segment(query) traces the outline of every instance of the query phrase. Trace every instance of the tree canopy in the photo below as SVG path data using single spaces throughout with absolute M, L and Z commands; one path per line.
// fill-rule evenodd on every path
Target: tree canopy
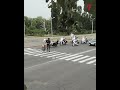
M 52 28 L 53 34 L 57 35 L 59 34 L 64 35 L 68 35 L 72 32 L 73 33 L 79 34 L 86 33 L 91 33 L 92 26 L 91 17 L 91 13 L 95 18 L 96 8 L 96 0 L 84 0 L 85 5 L 84 6 L 84 11 L 82 14 L 82 8 L 81 6 L 77 6 L 77 1 L 79 0 L 45 0 L 46 3 L 48 3 L 48 8 L 52 9 L 51 10 L 51 19 L 47 20 L 41 17 L 34 18 L 24 17 L 25 25 L 26 34 L 29 35 L 38 35 L 42 36 L 46 34 L 50 34 L 51 32 L 51 24 L 52 26 Z M 96 18 L 95 19 L 93 22 L 94 24 L 94 30 L 96 30 L 95 24 Z M 89 12 L 90 14 L 86 13 Z M 52 21 L 52 24 L 51 23 Z
M 91 14 L 95 17 L 96 17 L 96 0 L 84 0 L 84 9 L 85 11 L 90 13 Z

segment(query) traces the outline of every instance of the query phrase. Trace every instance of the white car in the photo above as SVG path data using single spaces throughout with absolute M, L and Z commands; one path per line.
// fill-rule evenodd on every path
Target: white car
M 94 40 L 91 40 L 88 42 L 89 46 L 96 46 L 96 39 L 92 39 Z

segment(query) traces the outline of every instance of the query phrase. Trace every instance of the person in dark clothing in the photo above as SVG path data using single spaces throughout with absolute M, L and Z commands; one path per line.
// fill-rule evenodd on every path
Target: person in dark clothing
M 47 51 L 51 52 L 50 51 L 50 44 L 51 42 L 49 37 L 47 41 L 46 39 L 47 47 Z

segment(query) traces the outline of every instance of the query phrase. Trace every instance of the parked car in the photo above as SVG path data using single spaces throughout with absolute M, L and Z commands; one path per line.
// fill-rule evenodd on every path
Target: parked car
M 92 39 L 94 40 L 91 40 L 88 42 L 89 46 L 96 46 L 96 39 Z

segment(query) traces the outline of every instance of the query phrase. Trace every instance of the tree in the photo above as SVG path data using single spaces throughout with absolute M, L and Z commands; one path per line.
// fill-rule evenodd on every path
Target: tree
M 36 18 L 35 17 L 36 27 L 35 25 L 36 29 L 43 29 L 44 27 L 44 23 L 45 19 L 44 19 L 40 16 Z
M 96 17 L 96 0 L 84 0 L 84 9 L 85 11 L 90 13 L 91 14 L 95 17 Z
M 24 19 L 26 27 L 30 27 L 31 26 L 31 22 L 30 18 L 29 18 L 26 16 L 24 16 Z
M 25 31 L 27 35 L 39 35 L 41 36 L 47 33 L 44 28 L 44 21 L 46 20 L 43 18 L 42 17 L 37 17 L 37 18 L 29 18 L 30 17 L 24 16 L 24 21 L 25 21 Z M 49 23 L 50 24 L 50 23 Z M 50 26 L 50 25 L 49 26 Z M 49 28 L 50 28 L 50 27 Z
M 52 20 L 53 22 L 53 26 L 59 26 L 55 28 L 57 29 L 61 32 L 67 32 L 68 35 L 71 31 L 71 27 L 74 23 L 75 22 L 74 19 L 74 14 L 73 16 L 74 13 L 77 8 L 77 1 L 79 0 L 57 0 L 55 3 L 55 0 L 51 0 L 51 1 L 48 7 L 51 8 L 51 15 L 52 19 L 54 16 L 55 18 L 56 19 Z M 47 3 L 49 0 L 46 0 Z M 55 20 L 55 23 L 54 21 Z M 56 24 L 58 25 L 55 25 Z

